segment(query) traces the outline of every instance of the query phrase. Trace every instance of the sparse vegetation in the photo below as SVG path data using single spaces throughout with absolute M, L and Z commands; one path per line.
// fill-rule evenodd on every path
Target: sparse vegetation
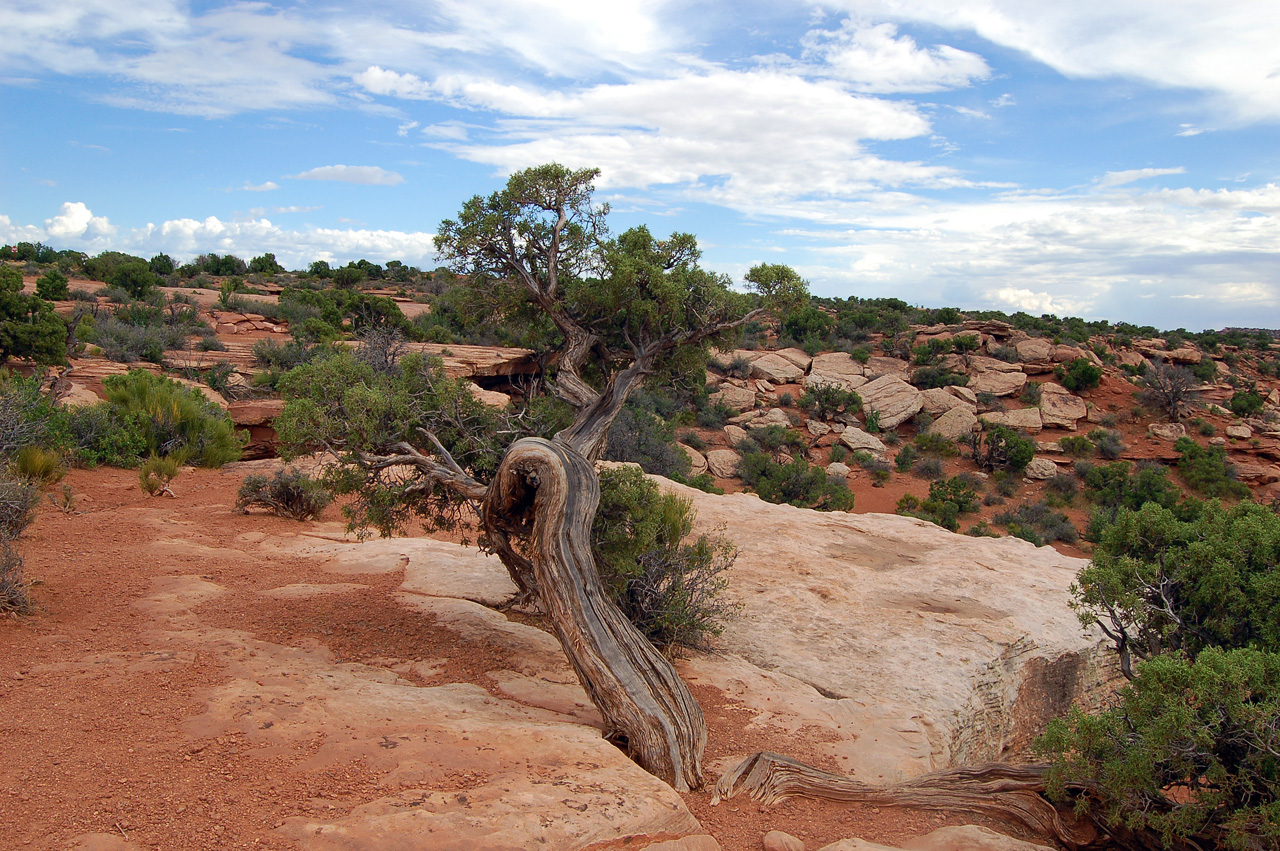
M 331 501 L 332 497 L 322 484 L 295 468 L 287 468 L 276 472 L 270 477 L 260 474 L 251 474 L 245 478 L 238 492 L 235 508 L 238 513 L 246 513 L 251 508 L 262 508 L 278 516 L 302 521 L 316 518 Z

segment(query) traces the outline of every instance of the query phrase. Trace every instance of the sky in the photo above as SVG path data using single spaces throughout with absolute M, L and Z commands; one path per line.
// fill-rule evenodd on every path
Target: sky
M 431 234 L 470 197 L 499 189 L 512 171 L 551 161 L 600 169 L 596 198 L 609 204 L 614 232 L 645 223 L 656 233 L 693 232 L 703 249 L 703 265 L 737 280 L 757 262 L 786 263 L 801 272 L 818 296 L 898 297 L 914 304 L 1080 316 L 1172 328 L 1280 327 L 1280 3 L 1275 0 L 880 0 L 674 3 L 657 0 L 479 0 L 235 3 L 164 0 L 6 0 L 0 7 L 0 241 L 191 259 L 199 253 L 274 254 L 287 268 L 364 258 L 436 268 Z

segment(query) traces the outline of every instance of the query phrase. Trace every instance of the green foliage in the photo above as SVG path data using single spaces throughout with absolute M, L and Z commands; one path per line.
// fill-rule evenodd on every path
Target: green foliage
M 953 343 L 951 339 L 934 338 L 911 348 L 912 363 L 918 366 L 929 366 L 935 364 L 940 357 L 951 352 L 953 348 Z
M 163 252 L 152 257 L 148 262 L 148 267 L 151 272 L 162 277 L 170 275 L 174 273 L 176 269 L 175 261 L 168 255 Z
M 966 385 L 968 381 L 968 376 L 950 371 L 937 365 L 919 367 L 912 373 L 911 384 L 924 389 Z
M 687 475 L 692 464 L 686 452 L 674 443 L 674 426 L 670 421 L 643 407 L 632 398 L 621 411 L 610 430 L 604 455 L 605 460 L 637 462 L 646 473 L 668 477 Z
M 1125 448 L 1119 432 L 1111 429 L 1103 428 L 1095 428 L 1088 433 L 1087 438 L 1094 446 L 1100 456 L 1104 459 L 1113 461 L 1119 458 L 1123 453 Z
M 34 519 L 40 496 L 38 486 L 29 480 L 0 474 L 0 542 L 7 543 L 16 539 L 21 535 Z
M 1074 791 L 1087 786 L 1090 793 L 1076 807 L 1097 806 L 1105 824 L 1153 830 L 1167 847 L 1177 840 L 1192 840 L 1200 847 L 1258 849 L 1280 845 L 1280 758 L 1275 749 L 1276 719 L 1280 717 L 1280 655 L 1245 649 L 1208 649 L 1191 660 L 1181 656 L 1161 656 L 1139 664 L 1135 678 L 1121 692 L 1117 706 L 1093 716 L 1074 708 L 1066 719 L 1052 722 L 1036 749 L 1053 763 L 1047 779 L 1050 798 L 1063 801 Z
M 1069 435 L 1059 439 L 1058 442 L 1064 453 L 1073 457 L 1081 458 L 1086 457 L 1092 454 L 1095 448 L 1093 442 L 1083 435 Z
M 176 496 L 169 486 L 181 471 L 184 459 L 181 453 L 164 457 L 153 455 L 140 466 L 138 475 L 140 488 L 151 497 L 163 495 Z
M 65 300 L 69 298 L 68 277 L 56 269 L 52 269 L 36 280 L 36 295 L 43 299 L 51 301 L 58 300 Z
M 1074 543 L 1079 537 L 1078 532 L 1066 515 L 1053 509 L 1044 502 L 1020 505 L 1016 510 L 1003 512 L 993 517 L 993 522 L 1003 525 L 1008 529 L 1011 535 L 1028 541 L 1039 547 L 1055 541 Z
M 1095 365 L 1089 360 L 1085 358 L 1076 358 L 1058 368 L 1059 378 L 1063 386 L 1074 392 L 1082 392 L 1096 388 L 1100 384 L 1103 372 L 1101 367 Z
M 809 285 L 790 267 L 784 264 L 769 264 L 761 263 L 751 268 L 744 277 L 749 289 L 759 294 L 770 311 L 776 315 L 781 316 L 800 311 L 809 304 Z M 817 321 L 810 315 L 809 322 Z M 806 334 L 795 338 L 803 340 Z
M 980 468 L 986 470 L 1006 470 L 1014 473 L 1021 472 L 1034 457 L 1035 447 L 1032 441 L 1020 435 L 1011 427 L 1000 425 L 987 426 L 984 431 L 974 433 L 970 443 L 974 459 Z
M 285 270 L 276 260 L 274 253 L 263 253 L 265 254 L 253 258 L 248 265 L 248 272 L 253 274 L 272 275 L 279 274 Z
M 175 381 L 140 370 L 133 370 L 122 376 L 110 376 L 103 381 L 108 401 L 122 419 L 138 429 L 147 453 L 160 458 L 179 457 L 201 466 L 216 468 L 239 458 L 245 439 L 237 432 L 227 414 L 195 388 L 188 388 Z
M 238 492 L 234 510 L 244 514 L 251 508 L 262 508 L 278 516 L 291 518 L 300 521 L 312 519 L 318 516 L 333 498 L 322 484 L 295 468 L 288 468 L 275 472 L 270 478 L 261 474 L 251 474 L 245 478 Z
M 28 614 L 35 610 L 35 601 L 30 597 L 29 586 L 24 577 L 23 560 L 12 548 L 8 541 L 0 543 L 0 613 Z
M 1263 395 L 1257 391 L 1256 386 L 1252 386 L 1248 389 L 1235 391 L 1228 402 L 1228 407 L 1236 416 L 1244 418 L 1258 415 L 1263 409 L 1265 399 Z
M 913 464 L 919 459 L 919 454 L 913 445 L 908 444 L 900 449 L 894 460 L 895 466 L 899 472 L 906 473 L 910 471 Z
M 738 472 L 743 481 L 765 501 L 832 511 L 849 511 L 853 508 L 854 496 L 843 482 L 831 482 L 822 467 L 812 466 L 802 457 L 796 457 L 788 463 L 780 464 L 763 452 L 754 451 L 744 454 Z
M 930 483 L 929 495 L 922 501 L 910 494 L 906 494 L 898 501 L 897 514 L 917 517 L 934 523 L 953 532 L 959 530 L 958 519 L 961 515 L 975 511 L 979 505 L 975 479 L 963 474 Z
M 943 457 L 954 457 L 960 454 L 955 442 L 937 434 L 925 432 L 926 433 L 917 434 L 913 440 L 913 444 L 921 453 Z
M 67 324 L 54 312 L 51 303 L 38 296 L 26 295 L 21 292 L 23 284 L 22 274 L 15 268 L 0 264 L 0 364 L 7 362 L 11 357 L 30 358 L 38 364 L 66 364 Z
M 799 401 L 799 406 L 819 419 L 830 419 L 840 413 L 856 413 L 862 409 L 862 399 L 855 391 L 847 390 L 835 384 L 821 383 L 806 388 Z
M 656 645 L 670 648 L 703 646 L 708 638 L 720 633 L 736 608 L 721 597 L 736 553 L 730 542 L 705 535 L 692 536 L 695 515 L 690 502 L 674 494 L 662 494 L 654 483 L 634 468 L 622 467 L 600 471 L 601 497 L 592 528 L 593 553 L 602 584 L 626 616 Z
M 1249 647 L 1280 652 L 1280 575 L 1274 568 L 1280 557 L 1280 517 L 1264 506 L 1246 501 L 1229 508 L 1212 499 L 1194 516 L 1182 520 L 1177 512 L 1151 501 L 1134 510 L 1120 508 L 1113 523 L 1103 529 L 1090 565 L 1080 574 L 1075 595 L 1082 623 L 1098 623 L 1114 642 L 1125 661 L 1130 655 L 1146 659 L 1164 652 L 1184 651 L 1194 656 L 1206 647 Z
M 1176 465 L 1180 475 L 1192 489 L 1209 497 L 1246 498 L 1249 494 L 1248 487 L 1234 479 L 1233 470 L 1227 459 L 1224 448 L 1216 446 L 1202 447 L 1189 438 L 1183 437 L 1175 441 L 1174 448 L 1181 455 Z
M 104 281 L 113 287 L 118 287 L 127 291 L 132 298 L 144 298 L 160 284 L 160 278 L 151 271 L 147 262 L 138 257 L 116 264 Z
M 11 463 L 11 471 L 17 476 L 39 486 L 50 484 L 61 480 L 66 471 L 58 452 L 36 445 L 29 445 L 20 448 L 15 454 Z
M 1155 361 L 1140 381 L 1139 399 L 1143 404 L 1163 412 L 1171 422 L 1179 422 L 1184 412 L 1198 396 L 1195 388 L 1197 379 L 1189 370 L 1160 361 Z

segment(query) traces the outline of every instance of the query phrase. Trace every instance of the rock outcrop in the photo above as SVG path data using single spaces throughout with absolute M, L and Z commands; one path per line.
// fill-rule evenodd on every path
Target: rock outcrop
M 847 390 L 857 389 L 868 382 L 863 365 L 844 352 L 818 354 L 812 359 L 810 370 L 803 383 L 807 387 L 821 385 L 835 385 Z
M 1041 394 L 1039 406 L 1043 426 L 1076 430 L 1078 420 L 1085 418 L 1087 414 L 1087 407 L 1085 402 L 1062 386 L 1052 383 L 1043 383 L 1041 387 Z
M 927 432 L 951 440 L 966 437 L 974 431 L 978 424 L 978 419 L 972 408 L 967 405 L 961 405 L 947 411 L 940 416 L 928 427 Z
M 862 398 L 865 410 L 878 413 L 880 429 L 892 429 L 909 419 L 922 409 L 923 403 L 921 392 L 900 378 L 892 375 L 885 375 L 862 386 L 858 391 Z

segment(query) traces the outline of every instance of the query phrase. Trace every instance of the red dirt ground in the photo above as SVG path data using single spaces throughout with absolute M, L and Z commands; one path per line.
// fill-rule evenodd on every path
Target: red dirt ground
M 311 559 L 283 557 L 249 567 L 235 557 L 246 532 L 286 534 L 299 528 L 293 521 L 259 515 L 237 516 L 231 509 L 241 477 L 231 473 L 187 469 L 175 483 L 177 499 L 145 497 L 130 470 L 73 470 L 65 480 L 76 494 L 78 513 L 63 513 L 47 503 L 19 545 L 40 607 L 33 616 L 0 618 L 0 849 L 67 849 L 75 837 L 105 833 L 150 849 L 297 848 L 293 841 L 274 830 L 289 816 L 342 816 L 357 805 L 382 796 L 381 773 L 358 761 L 317 770 L 306 764 L 323 743 L 321 739 L 286 757 L 260 758 L 254 746 L 236 735 L 202 736 L 192 722 L 227 675 L 214 658 L 174 658 L 174 651 L 153 643 L 148 611 L 133 604 L 148 594 L 153 576 L 196 573 L 229 591 L 195 610 L 203 623 L 249 631 L 265 641 L 303 647 L 325 645 L 339 659 L 369 663 L 405 655 L 447 656 L 449 678 L 492 688 L 485 647 L 460 641 L 449 631 L 392 600 L 399 574 L 351 576 L 370 590 L 287 605 L 265 604 L 256 591 L 289 583 L 333 581 Z M 692 811 L 728 851 L 759 848 L 762 833 L 778 828 L 804 839 L 811 850 L 848 835 L 893 843 L 960 820 L 927 813 L 793 801 L 767 808 L 738 798 L 712 808 L 705 790 L 685 796 Z M 724 754 L 764 748 L 818 760 L 803 738 L 754 732 L 744 739 L 744 710 L 710 687 L 696 689 L 709 721 L 708 763 Z M 144 546 L 165 523 L 186 524 L 198 521 L 205 551 L 152 558 Z

